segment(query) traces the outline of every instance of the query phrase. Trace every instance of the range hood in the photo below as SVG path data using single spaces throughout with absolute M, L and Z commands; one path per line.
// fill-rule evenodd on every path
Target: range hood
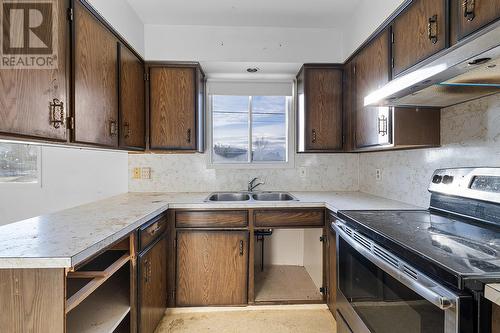
M 399 106 L 446 107 L 500 92 L 500 21 L 487 27 L 457 44 L 435 55 L 396 78 L 384 86 L 365 97 L 364 102 L 365 106 Z

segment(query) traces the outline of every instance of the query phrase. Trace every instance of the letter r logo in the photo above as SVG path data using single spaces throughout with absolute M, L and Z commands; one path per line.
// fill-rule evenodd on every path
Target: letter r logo
M 7 2 L 4 1 L 2 10 L 3 14 L 2 21 L 2 46 L 3 54 L 19 55 L 34 54 L 40 55 L 45 54 L 51 54 L 53 51 L 53 20 L 52 3 L 42 2 L 23 2 L 19 1 Z

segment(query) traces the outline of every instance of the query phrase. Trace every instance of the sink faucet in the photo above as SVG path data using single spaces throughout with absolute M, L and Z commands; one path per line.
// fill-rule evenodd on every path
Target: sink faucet
M 255 188 L 256 188 L 261 185 L 263 185 L 266 183 L 264 182 L 254 183 L 259 179 L 256 177 L 249 181 L 248 186 L 248 192 L 253 192 Z

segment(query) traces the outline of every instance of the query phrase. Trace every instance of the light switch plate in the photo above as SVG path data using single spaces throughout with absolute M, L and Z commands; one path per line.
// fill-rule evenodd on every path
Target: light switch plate
M 135 179 L 141 179 L 142 175 L 141 172 L 141 168 L 136 168 L 138 167 L 134 168 L 133 169 L 133 173 L 132 178 Z

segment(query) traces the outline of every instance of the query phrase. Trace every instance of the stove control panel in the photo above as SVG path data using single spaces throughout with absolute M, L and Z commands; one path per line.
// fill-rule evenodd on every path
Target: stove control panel
M 462 197 L 497 203 L 500 203 L 500 168 L 457 168 L 453 169 L 441 169 L 434 171 L 429 188 L 430 192 Z

